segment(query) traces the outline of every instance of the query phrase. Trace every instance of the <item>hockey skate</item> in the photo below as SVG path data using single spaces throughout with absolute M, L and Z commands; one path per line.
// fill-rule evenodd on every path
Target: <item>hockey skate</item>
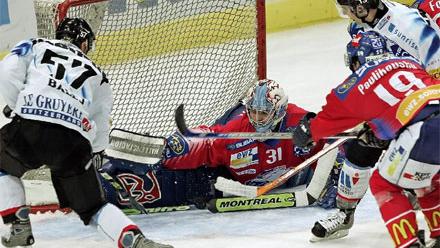
M 440 248 L 440 237 L 436 237 L 438 238 L 432 239 L 426 242 L 426 247 L 429 248 Z
M 9 235 L 6 237 L 2 237 L 1 240 L 2 245 L 6 247 L 15 247 L 20 246 L 25 247 L 30 246 L 35 243 L 34 242 L 34 238 L 32 232 L 31 225 L 29 219 L 25 220 L 17 220 L 13 222 L 12 223 Z
M 326 219 L 318 220 L 320 221 L 315 222 L 314 226 L 311 231 L 312 231 L 312 236 L 309 242 L 317 242 L 327 240 L 338 239 L 347 236 L 349 232 L 349 229 L 353 226 L 354 216 L 354 209 L 352 210 L 340 210 L 337 212 L 328 216 Z
M 173 248 L 173 246 L 169 245 L 160 244 L 146 238 L 140 233 L 139 234 L 136 230 L 135 232 L 130 231 L 126 233 L 125 232 L 122 242 L 122 247 L 127 248 Z

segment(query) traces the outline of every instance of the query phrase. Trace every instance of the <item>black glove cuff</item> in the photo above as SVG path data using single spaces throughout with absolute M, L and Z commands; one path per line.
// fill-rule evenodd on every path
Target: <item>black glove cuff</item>
M 12 110 L 7 104 L 3 109 L 3 113 L 6 118 L 11 118 L 13 110 L 12 112 Z

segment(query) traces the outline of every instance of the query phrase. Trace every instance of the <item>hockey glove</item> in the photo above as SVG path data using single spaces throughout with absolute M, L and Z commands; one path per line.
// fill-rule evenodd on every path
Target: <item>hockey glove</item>
M 293 142 L 295 146 L 300 148 L 301 149 L 310 149 L 313 147 L 314 143 L 311 137 L 310 126 L 310 119 L 315 118 L 316 114 L 312 112 L 309 112 L 301 119 L 298 125 L 294 128 L 292 132 L 293 134 Z
M 357 136 L 360 145 L 368 147 L 383 149 L 387 149 L 389 145 L 390 141 L 388 140 L 382 140 L 376 137 L 373 131 L 368 124 L 365 123 L 363 127 L 359 132 Z
M 103 149 L 102 151 L 98 152 L 92 154 L 92 158 L 91 161 L 93 166 L 98 170 L 100 170 L 102 167 L 105 153 Z
M 3 109 L 3 113 L 6 118 L 12 118 L 12 110 L 7 104 Z

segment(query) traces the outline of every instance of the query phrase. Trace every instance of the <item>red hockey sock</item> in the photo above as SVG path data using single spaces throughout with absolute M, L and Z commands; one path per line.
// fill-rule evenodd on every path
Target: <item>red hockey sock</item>
M 440 237 L 440 175 L 436 175 L 433 179 L 433 183 L 428 191 L 417 190 L 418 200 L 421 208 L 426 220 L 431 233 L 430 234 L 430 238 Z
M 375 170 L 370 180 L 371 193 L 374 195 L 379 206 L 381 214 L 390 235 L 394 242 L 396 247 L 405 247 L 417 240 L 418 227 L 415 212 L 408 198 L 403 193 L 403 189 L 395 185 L 390 183 L 380 176 L 377 170 Z

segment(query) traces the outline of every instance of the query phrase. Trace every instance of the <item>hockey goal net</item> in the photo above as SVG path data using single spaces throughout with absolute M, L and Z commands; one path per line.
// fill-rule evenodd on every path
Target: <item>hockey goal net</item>
M 135 132 L 166 136 L 175 130 L 174 111 L 179 104 L 184 103 L 189 125 L 210 124 L 227 109 L 235 104 L 258 77 L 264 77 L 265 66 L 264 27 L 264 0 L 113 0 L 109 1 L 97 0 L 70 0 L 60 1 L 36 0 L 35 5 L 37 16 L 38 34 L 43 37 L 54 38 L 54 26 L 65 17 L 82 17 L 90 23 L 97 36 L 96 49 L 90 56 L 107 74 L 114 92 L 113 126 Z
M 181 103 L 185 104 L 185 112 L 188 125 L 212 124 L 226 110 L 238 102 L 255 80 L 265 77 L 265 0 L 89 0 L 34 0 L 34 6 L 36 11 L 38 36 L 48 38 L 54 38 L 56 25 L 65 17 L 82 17 L 90 23 L 97 37 L 95 50 L 89 55 L 107 74 L 114 93 L 114 105 L 112 115 L 114 127 L 136 132 L 165 136 L 175 131 L 174 110 Z M 48 177 L 41 170 L 36 172 L 36 176 Z M 27 179 L 33 179 L 33 175 L 28 175 Z

